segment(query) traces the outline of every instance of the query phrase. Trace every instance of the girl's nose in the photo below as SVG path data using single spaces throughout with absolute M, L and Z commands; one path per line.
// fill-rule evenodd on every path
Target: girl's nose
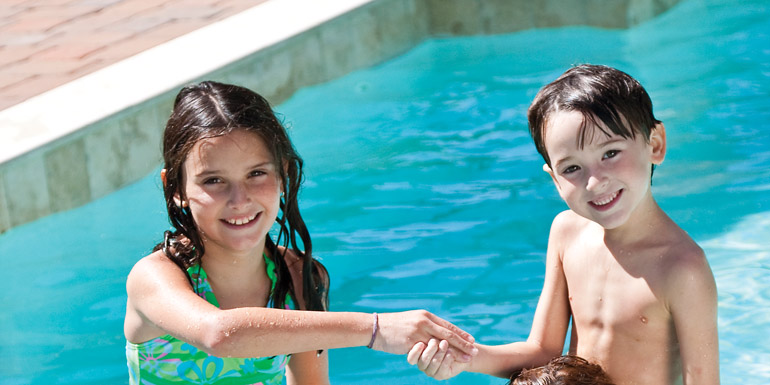
M 233 183 L 230 192 L 230 199 L 229 204 L 234 208 L 239 208 L 244 205 L 250 203 L 250 197 L 247 188 L 244 184 L 240 183 Z

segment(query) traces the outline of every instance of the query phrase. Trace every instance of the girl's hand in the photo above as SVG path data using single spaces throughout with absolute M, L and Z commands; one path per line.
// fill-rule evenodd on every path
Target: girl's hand
M 479 351 L 474 345 L 474 339 L 471 335 L 452 324 L 431 313 L 424 310 L 414 310 L 405 312 L 380 314 L 378 319 L 379 329 L 373 345 L 374 349 L 394 354 L 406 354 L 419 342 L 426 344 L 432 339 L 443 340 L 447 343 L 448 350 L 456 360 L 467 362 Z
M 418 368 L 427 375 L 438 380 L 444 380 L 453 377 L 462 372 L 468 367 L 469 361 L 460 362 L 456 360 L 452 352 L 448 349 L 449 345 L 446 340 L 439 341 L 435 339 L 431 339 L 427 345 L 422 342 L 415 344 L 408 354 L 407 359 L 411 365 L 417 364 Z

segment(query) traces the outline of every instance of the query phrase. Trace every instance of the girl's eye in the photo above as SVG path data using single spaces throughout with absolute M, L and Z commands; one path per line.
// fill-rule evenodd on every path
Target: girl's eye
M 216 177 L 211 177 L 213 178 L 208 178 L 203 181 L 203 184 L 209 185 L 212 184 L 216 184 L 221 182 L 221 179 Z
M 259 170 L 253 170 L 249 175 L 249 176 L 254 177 L 263 176 L 261 175 L 266 175 L 267 173 L 263 171 Z
M 561 172 L 564 174 L 570 174 L 579 170 L 580 169 L 579 166 L 573 165 L 568 167 Z
M 603 159 L 607 159 L 615 157 L 621 151 L 615 150 L 609 150 L 604 154 Z

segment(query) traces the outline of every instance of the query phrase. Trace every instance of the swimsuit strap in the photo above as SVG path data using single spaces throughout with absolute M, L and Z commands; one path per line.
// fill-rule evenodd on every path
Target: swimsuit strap
M 202 268 L 199 263 L 188 268 L 187 271 L 189 277 L 193 283 L 193 289 L 196 294 L 205 299 L 210 303 L 218 307 L 219 305 L 208 281 L 207 273 Z M 277 282 L 276 265 L 264 252 L 263 257 L 265 261 L 265 270 L 267 275 L 271 282 L 271 289 L 266 307 L 270 308 L 273 307 L 272 293 L 275 291 Z M 287 293 L 287 298 L 286 302 L 287 306 L 291 303 L 291 297 Z
M 265 261 L 266 265 L 265 269 L 268 276 L 271 281 L 271 293 L 275 291 L 277 280 L 276 274 L 275 269 L 276 271 L 276 266 L 272 259 L 271 259 L 263 252 L 263 257 Z

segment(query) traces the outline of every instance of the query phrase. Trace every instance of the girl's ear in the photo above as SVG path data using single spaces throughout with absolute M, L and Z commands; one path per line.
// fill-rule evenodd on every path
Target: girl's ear
M 664 124 L 661 122 L 656 124 L 652 130 L 650 135 L 651 157 L 652 163 L 658 165 L 662 163 L 665 157 L 666 151 L 666 136 Z
M 174 201 L 177 207 L 185 207 L 187 206 L 187 202 L 181 200 L 181 198 L 178 192 L 174 194 Z M 164 187 L 168 186 L 167 185 L 167 170 L 163 168 L 160 172 L 160 177 Z

